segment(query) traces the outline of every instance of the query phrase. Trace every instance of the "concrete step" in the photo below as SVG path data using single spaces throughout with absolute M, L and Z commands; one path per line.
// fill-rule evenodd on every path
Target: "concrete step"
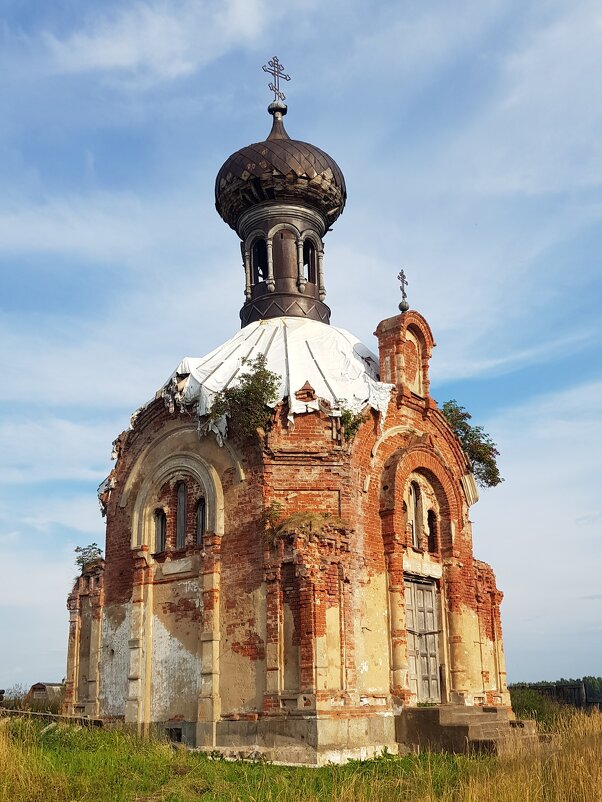
M 500 736 L 499 737 L 514 735 L 514 731 L 506 724 L 493 722 L 489 723 L 471 723 L 467 726 L 458 728 L 465 730 L 469 739 L 492 737 Z
M 448 725 L 463 724 L 469 721 L 478 721 L 499 722 L 506 723 L 515 717 L 510 709 L 506 708 L 491 708 L 471 707 L 452 705 L 444 705 L 435 709 L 439 710 L 439 719 L 441 724 Z
M 439 707 L 427 708 L 406 708 L 396 719 L 396 732 L 398 741 L 414 748 L 465 753 L 476 751 L 491 753 L 497 753 L 510 750 L 520 745 L 530 748 L 537 746 L 539 742 L 535 721 L 517 721 L 512 711 L 505 708 L 488 708 L 462 707 L 454 705 L 443 705 Z
M 511 729 L 517 732 L 521 732 L 526 735 L 538 736 L 537 725 L 536 721 L 532 720 L 514 720 L 509 722 Z

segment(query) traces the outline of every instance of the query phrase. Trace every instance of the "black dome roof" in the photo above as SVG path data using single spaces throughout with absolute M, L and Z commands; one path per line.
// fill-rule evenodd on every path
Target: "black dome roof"
M 269 107 L 274 117 L 272 129 L 266 141 L 249 145 L 238 150 L 227 159 L 217 175 L 215 188 L 216 208 L 222 218 L 235 230 L 241 214 L 257 204 L 268 201 L 275 201 L 305 204 L 321 212 L 328 226 L 334 222 L 342 212 L 346 201 L 346 190 L 344 177 L 340 168 L 332 158 L 318 147 L 301 141 L 290 139 L 282 124 L 282 116 L 287 110 L 283 103 L 277 108 Z

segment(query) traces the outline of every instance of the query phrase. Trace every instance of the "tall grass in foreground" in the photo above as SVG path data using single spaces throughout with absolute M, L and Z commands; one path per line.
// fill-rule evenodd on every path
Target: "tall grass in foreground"
M 139 739 L 119 731 L 107 732 L 60 725 L 49 729 L 24 719 L 0 720 L 0 802 L 221 802 L 229 799 L 244 802 L 291 802 L 301 800 L 345 802 L 511 802 L 602 802 L 602 713 L 588 714 L 576 711 L 557 719 L 555 740 L 539 749 L 519 750 L 503 757 L 425 754 L 402 757 L 387 756 L 371 761 L 317 769 L 282 767 L 259 763 L 229 763 L 182 750 L 175 751 L 165 742 Z

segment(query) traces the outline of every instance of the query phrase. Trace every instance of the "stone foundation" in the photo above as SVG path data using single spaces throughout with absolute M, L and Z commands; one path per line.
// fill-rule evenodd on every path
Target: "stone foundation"
M 396 751 L 393 714 L 389 712 L 373 716 L 319 716 L 304 715 L 280 717 L 263 717 L 255 721 L 222 721 L 217 724 L 217 747 L 234 747 L 242 749 L 255 746 L 272 748 L 283 760 L 284 750 L 293 758 L 290 762 L 302 762 L 320 765 L 330 762 L 340 763 L 352 758 L 359 759 L 371 757 L 381 753 L 386 749 Z M 296 753 L 300 760 L 293 759 Z

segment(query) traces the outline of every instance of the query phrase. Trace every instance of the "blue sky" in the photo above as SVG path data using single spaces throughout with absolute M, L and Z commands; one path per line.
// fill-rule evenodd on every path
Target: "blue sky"
M 503 621 L 510 680 L 602 674 L 602 421 L 601 325 L 602 181 L 602 10 L 597 0 L 476 0 L 405 2 L 219 0 L 103 0 L 3 0 L 0 19 L 0 625 L 0 687 L 63 677 L 67 629 L 65 598 L 74 574 L 73 547 L 104 538 L 95 489 L 110 469 L 111 442 L 185 355 L 201 356 L 235 333 L 244 288 L 237 241 L 213 209 L 213 181 L 231 151 L 267 136 L 269 95 L 261 66 L 276 52 L 290 74 L 287 127 L 291 136 L 313 142 L 333 155 L 347 176 L 348 207 L 326 240 L 326 285 L 335 324 L 351 330 L 373 349 L 376 323 L 397 312 L 397 273 L 402 265 L 408 274 L 410 303 L 430 320 L 438 344 L 432 363 L 433 394 L 440 401 L 456 397 L 492 435 L 500 448 L 504 484 L 483 494 L 473 511 L 475 555 L 492 563 L 504 592 Z

